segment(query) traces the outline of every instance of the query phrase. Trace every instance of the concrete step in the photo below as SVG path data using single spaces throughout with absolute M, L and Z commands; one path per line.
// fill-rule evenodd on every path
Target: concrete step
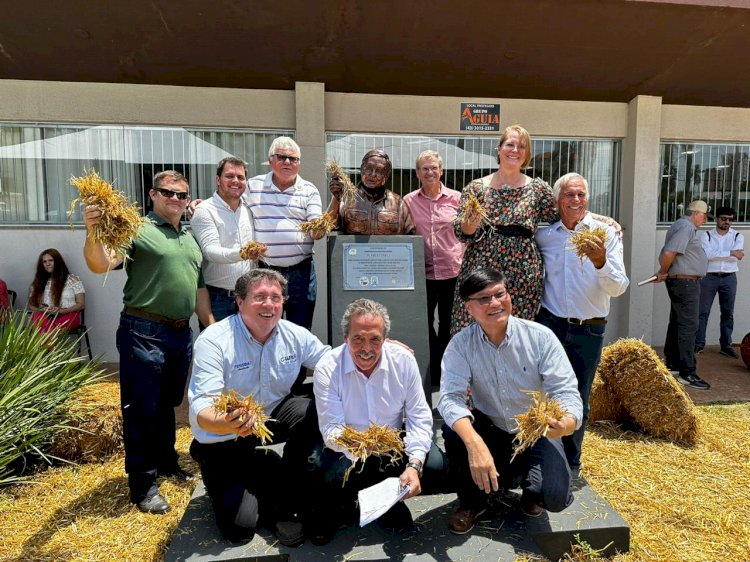
M 408 556 L 410 561 L 460 560 L 483 561 L 512 561 L 522 552 L 540 555 L 556 560 L 569 550 L 577 535 L 596 549 L 607 547 L 606 554 L 611 555 L 616 551 L 625 552 L 629 549 L 629 526 L 605 500 L 596 494 L 584 481 L 574 493 L 575 502 L 562 513 L 543 513 L 539 518 L 526 518 L 517 508 L 518 491 L 493 499 L 492 507 L 469 534 L 461 536 L 454 535 L 447 530 L 450 515 L 457 502 L 455 494 L 440 494 L 414 497 L 406 501 L 416 522 L 420 527 L 420 533 L 408 539 L 397 539 L 384 534 L 374 523 L 362 528 L 353 525 L 341 528 L 329 545 L 317 547 L 308 542 L 297 548 L 288 548 L 278 544 L 272 531 L 263 529 L 249 543 L 233 544 L 224 540 L 216 527 L 210 503 L 201 482 L 197 487 L 169 547 L 164 562 L 248 561 L 252 560 L 275 561 L 385 560 L 404 559 Z

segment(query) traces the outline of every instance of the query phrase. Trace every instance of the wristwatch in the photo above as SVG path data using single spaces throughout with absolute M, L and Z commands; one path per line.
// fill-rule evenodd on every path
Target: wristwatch
M 422 463 L 414 462 L 415 461 L 411 461 L 407 463 L 406 467 L 409 468 L 413 468 L 418 474 L 419 478 L 421 478 L 423 474 L 423 467 Z

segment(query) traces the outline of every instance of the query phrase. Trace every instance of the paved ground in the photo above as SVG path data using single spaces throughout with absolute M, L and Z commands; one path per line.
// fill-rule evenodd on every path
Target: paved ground
M 698 375 L 711 384 L 711 388 L 706 391 L 685 387 L 690 396 L 696 404 L 740 402 L 750 401 L 750 370 L 741 359 L 732 359 L 720 354 L 718 346 L 708 346 L 701 354 L 697 355 L 698 366 Z M 662 348 L 656 348 L 657 352 L 663 357 Z M 739 347 L 735 348 L 739 356 Z

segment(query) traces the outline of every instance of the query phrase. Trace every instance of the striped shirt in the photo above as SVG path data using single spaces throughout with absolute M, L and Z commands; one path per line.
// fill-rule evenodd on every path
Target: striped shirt
M 287 267 L 298 263 L 313 255 L 313 238 L 298 229 L 301 223 L 320 217 L 322 213 L 322 205 L 319 191 L 312 183 L 297 176 L 295 184 L 283 191 L 273 184 L 273 172 L 263 175 L 259 175 L 249 180 L 244 199 L 254 219 L 256 241 L 265 244 L 268 248 L 264 261 L 272 266 Z

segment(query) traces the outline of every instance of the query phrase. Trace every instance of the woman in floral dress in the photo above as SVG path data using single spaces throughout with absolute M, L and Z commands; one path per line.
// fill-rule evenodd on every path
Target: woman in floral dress
M 543 286 L 543 261 L 533 238 L 539 222 L 554 222 L 558 217 L 550 185 L 538 178 L 532 179 L 521 171 L 529 165 L 531 158 L 531 140 L 528 132 L 520 125 L 511 125 L 502 133 L 497 147 L 498 169 L 495 173 L 472 182 L 463 189 L 460 205 L 463 209 L 470 193 L 475 196 L 488 216 L 484 219 L 476 212 L 467 212 L 453 223 L 458 238 L 467 244 L 456 287 L 453 308 L 452 334 L 458 332 L 472 322 L 458 294 L 458 288 L 467 274 L 476 269 L 498 269 L 507 276 L 506 286 L 512 298 L 513 314 L 518 317 L 533 320 L 538 312 Z

